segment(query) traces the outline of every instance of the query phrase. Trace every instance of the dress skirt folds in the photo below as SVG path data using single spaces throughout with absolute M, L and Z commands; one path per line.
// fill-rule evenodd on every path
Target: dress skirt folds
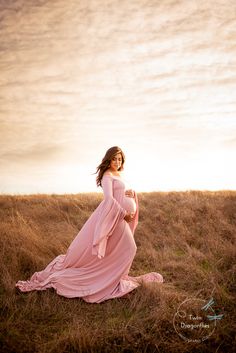
M 50 262 L 44 270 L 34 273 L 29 280 L 23 281 L 18 281 L 15 286 L 19 288 L 20 291 L 25 292 L 36 290 L 45 290 L 48 288 L 54 288 L 59 295 L 69 298 L 81 297 L 84 301 L 91 303 L 99 303 L 109 299 L 123 296 L 140 285 L 142 281 L 147 282 L 163 282 L 163 278 L 161 274 L 154 272 L 149 273 L 136 277 L 129 276 L 129 271 L 136 252 L 137 248 L 134 238 L 134 232 L 138 223 L 139 206 L 136 191 L 133 198 L 125 196 L 126 183 L 120 176 L 103 175 L 101 183 L 103 188 L 104 198 L 83 226 L 70 245 L 66 253 L 59 255 Z M 134 212 L 134 218 L 129 224 L 123 219 L 127 211 Z

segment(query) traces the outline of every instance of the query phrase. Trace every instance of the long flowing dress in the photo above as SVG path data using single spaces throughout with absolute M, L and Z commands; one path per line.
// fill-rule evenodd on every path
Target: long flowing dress
M 154 272 L 149 273 L 135 277 L 129 275 L 129 271 L 136 252 L 137 248 L 134 238 L 134 232 L 138 223 L 139 210 L 137 193 L 134 190 L 134 198 L 125 195 L 126 185 L 125 181 L 122 177 L 104 174 L 101 182 L 104 195 L 104 198 L 83 226 L 70 245 L 66 253 L 59 255 L 50 262 L 43 271 L 33 273 L 30 280 L 22 281 L 18 281 L 15 285 L 20 291 L 25 292 L 36 290 L 45 290 L 48 288 L 54 288 L 59 295 L 69 298 L 79 297 L 89 303 L 99 303 L 109 299 L 123 296 L 137 287 L 143 282 L 163 282 L 163 278 L 161 274 Z M 127 223 L 124 219 L 126 211 L 134 212 L 134 217 L 131 222 Z

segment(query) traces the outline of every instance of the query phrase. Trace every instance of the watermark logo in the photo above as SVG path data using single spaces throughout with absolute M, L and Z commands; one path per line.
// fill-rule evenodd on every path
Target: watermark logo
M 216 327 L 217 321 L 222 320 L 223 314 L 219 314 L 215 312 L 214 305 L 214 300 L 215 299 L 211 298 L 207 301 L 202 299 L 195 298 L 187 299 L 180 304 L 175 314 L 173 319 L 173 323 L 175 330 L 181 338 L 188 342 L 195 342 L 199 343 L 209 338 L 213 333 Z

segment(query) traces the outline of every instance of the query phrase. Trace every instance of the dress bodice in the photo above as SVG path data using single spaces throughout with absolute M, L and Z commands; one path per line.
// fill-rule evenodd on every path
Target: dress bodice
M 121 206 L 121 207 L 125 209 L 126 211 L 135 213 L 136 209 L 136 203 L 134 198 L 125 195 L 126 188 L 126 184 L 125 180 L 120 177 L 112 176 L 105 176 L 112 178 L 113 190 L 113 196 L 118 202 Z

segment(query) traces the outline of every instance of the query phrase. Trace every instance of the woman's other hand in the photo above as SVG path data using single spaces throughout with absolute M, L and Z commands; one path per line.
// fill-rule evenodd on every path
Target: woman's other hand
M 133 199 L 134 195 L 134 191 L 131 189 L 129 189 L 125 191 L 125 196 L 132 197 Z
M 134 217 L 134 213 L 127 212 L 124 218 L 126 221 L 127 223 L 128 221 L 128 223 L 132 221 Z

